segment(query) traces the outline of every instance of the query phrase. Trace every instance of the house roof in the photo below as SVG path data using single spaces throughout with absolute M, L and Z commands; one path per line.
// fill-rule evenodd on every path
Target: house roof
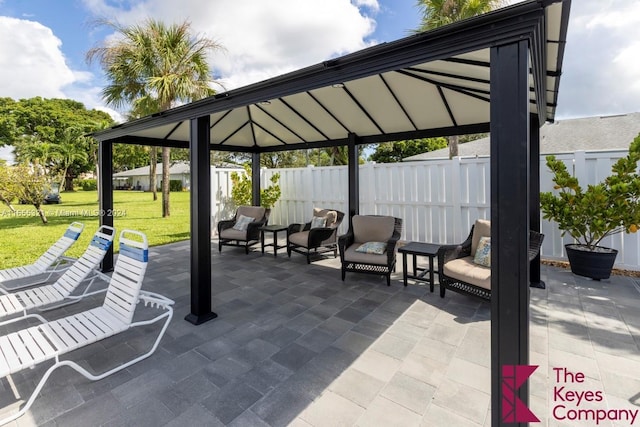
M 148 176 L 150 172 L 150 165 L 142 167 L 120 172 L 112 174 L 114 178 L 123 177 L 144 176 Z M 189 163 L 185 162 L 176 162 L 170 166 L 169 170 L 171 175 L 185 174 L 189 174 L 190 170 Z M 158 163 L 156 167 L 156 175 L 162 175 L 163 171 L 163 163 Z
M 540 154 L 555 154 L 582 150 L 586 151 L 605 150 L 627 150 L 631 142 L 640 132 L 640 112 L 619 115 L 601 116 L 563 120 L 544 124 L 540 130 Z M 465 143 L 458 146 L 459 157 L 490 156 L 490 138 L 487 137 Z M 449 158 L 449 148 L 445 148 L 427 152 L 404 158 L 403 161 L 416 161 Z
M 148 176 L 150 172 L 150 165 L 112 174 L 114 178 L 141 176 Z M 169 170 L 171 175 L 190 174 L 190 166 L 189 162 L 178 161 L 171 165 Z M 232 164 L 225 164 L 223 165 L 210 166 L 212 167 L 234 169 L 241 169 L 241 166 Z M 163 171 L 163 164 L 158 162 L 156 169 L 156 175 L 162 175 Z
M 211 149 L 260 152 L 345 145 L 350 135 L 357 135 L 359 143 L 371 143 L 418 137 L 449 135 L 488 131 L 490 120 L 491 46 L 528 39 L 530 43 L 529 108 L 531 113 L 539 114 L 541 122 L 554 121 L 570 5 L 569 0 L 530 0 L 440 28 L 376 46 L 245 87 L 218 94 L 202 100 L 117 126 L 94 134 L 97 140 L 160 146 L 188 147 L 190 136 L 190 120 L 208 116 Z

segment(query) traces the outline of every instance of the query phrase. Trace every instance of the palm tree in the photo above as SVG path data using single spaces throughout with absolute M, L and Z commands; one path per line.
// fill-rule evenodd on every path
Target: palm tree
M 104 45 L 88 50 L 86 57 L 89 63 L 98 59 L 110 84 L 103 89 L 102 94 L 106 102 L 117 107 L 130 106 L 132 116 L 144 116 L 171 108 L 180 103 L 189 102 L 213 95 L 215 92 L 211 85 L 216 82 L 210 78 L 210 68 L 205 57 L 209 52 L 224 49 L 221 45 L 210 39 L 202 37 L 191 37 L 189 22 L 168 25 L 150 18 L 142 24 L 126 27 L 110 22 L 101 22 L 115 29 L 118 37 L 109 41 Z M 162 151 L 163 169 L 162 193 L 163 197 L 163 217 L 170 216 L 169 188 L 170 148 L 164 146 Z
M 85 137 L 82 129 L 73 127 L 69 127 L 63 131 L 61 138 L 53 147 L 53 153 L 52 157 L 58 164 L 61 174 L 61 180 L 59 188 L 67 190 L 73 190 L 73 186 L 71 178 L 67 179 L 67 174 L 70 166 L 77 160 L 86 161 L 88 157 L 87 152 L 88 141 L 89 137 Z
M 420 10 L 422 17 L 421 24 L 415 32 L 422 32 L 436 28 L 464 19 L 479 15 L 506 5 L 506 0 L 417 0 L 417 6 Z M 449 150 L 450 158 L 458 155 L 458 135 L 448 137 L 449 141 Z

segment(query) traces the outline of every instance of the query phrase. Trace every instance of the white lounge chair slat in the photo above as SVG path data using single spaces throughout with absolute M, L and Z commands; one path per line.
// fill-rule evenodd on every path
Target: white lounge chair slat
M 19 362 L 22 366 L 33 363 L 33 358 L 30 353 L 27 349 L 25 344 L 19 334 L 20 333 L 13 333 L 7 336 L 10 343 L 11 343 L 16 354 L 18 356 Z
M 65 329 L 70 330 L 74 330 L 79 336 L 78 341 L 85 342 L 95 337 L 96 335 L 94 332 L 85 326 L 85 320 L 81 317 L 75 315 L 73 319 L 69 318 L 63 319 Z
M 66 352 L 67 349 L 74 346 L 77 342 L 67 332 L 60 328 L 58 323 L 55 321 L 53 322 L 49 322 L 41 326 L 41 330 L 43 330 L 48 338 L 53 339 L 57 339 L 57 341 L 53 341 L 55 346 L 62 352 Z
M 1 370 L 5 370 L 9 372 L 16 372 L 12 370 L 21 368 L 20 367 L 19 359 L 8 337 L 4 336 L 5 337 L 0 337 L 0 346 L 2 350 L 7 367 L 4 369 L 0 369 Z
M 26 330 L 26 331 L 34 340 L 38 346 L 39 349 L 44 353 L 47 358 L 58 353 L 57 347 L 54 347 L 52 342 L 47 339 L 39 328 L 39 326 L 34 326 Z
M 87 312 L 82 312 L 77 315 L 77 317 L 82 323 L 91 333 L 92 335 L 97 336 L 101 334 L 104 330 L 104 323 L 100 322 L 98 327 L 96 324 L 96 322 L 91 320 L 87 314 Z
M 18 312 L 22 310 L 22 305 L 18 299 L 14 294 L 9 294 L 0 296 L 0 317 L 2 317 Z
M 43 349 L 36 343 L 32 335 L 26 330 L 16 332 L 19 336 L 25 344 L 25 345 L 32 357 L 34 361 L 42 360 L 45 356 Z

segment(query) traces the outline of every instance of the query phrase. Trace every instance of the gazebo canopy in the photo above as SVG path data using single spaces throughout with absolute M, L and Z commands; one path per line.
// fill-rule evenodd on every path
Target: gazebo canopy
M 218 94 L 209 98 L 121 125 L 95 134 L 96 139 L 118 142 L 181 147 L 188 147 L 190 135 L 189 119 L 208 115 L 210 119 L 210 143 L 212 149 L 238 151 L 268 151 L 318 147 L 346 143 L 348 134 L 356 134 L 361 144 L 419 137 L 484 132 L 489 131 L 491 90 L 490 79 L 490 46 L 523 38 L 523 30 L 530 40 L 529 111 L 539 115 L 541 123 L 554 120 L 568 18 L 568 3 L 545 0 L 530 0 L 474 18 L 396 41 L 383 44 L 245 87 Z M 540 14 L 545 14 L 544 26 L 540 26 Z

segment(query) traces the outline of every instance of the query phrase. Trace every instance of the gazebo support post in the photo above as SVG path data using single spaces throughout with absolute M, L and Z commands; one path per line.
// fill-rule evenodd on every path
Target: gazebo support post
M 260 190 L 261 188 L 261 181 L 260 158 L 260 152 L 252 152 L 252 162 L 251 166 L 252 174 L 252 206 L 260 206 L 261 200 Z
M 359 214 L 359 149 L 357 143 L 357 136 L 351 132 L 348 136 L 348 199 L 349 221 L 349 227 L 351 230 L 351 220 L 353 216 Z
M 112 142 L 107 140 L 99 142 L 99 149 L 98 158 L 100 178 L 99 181 L 99 196 L 100 225 L 105 225 L 113 227 L 113 184 L 112 179 L 113 173 L 112 158 L 113 160 L 112 149 Z M 113 246 L 110 246 L 101 263 L 101 272 L 112 272 L 114 268 L 113 253 Z
M 190 120 L 190 163 L 191 189 L 190 210 L 191 252 L 190 259 L 191 263 L 190 276 L 191 311 L 185 318 L 188 322 L 198 325 L 217 317 L 217 314 L 211 311 L 211 190 L 210 163 L 210 119 L 208 115 Z
M 534 231 L 540 232 L 540 136 L 540 124 L 538 115 L 530 114 L 530 192 L 529 196 L 530 198 L 529 204 L 530 210 L 530 228 Z M 545 289 L 546 285 L 541 279 L 540 253 L 530 262 L 530 286 L 536 288 Z
M 529 43 L 527 39 L 516 42 L 492 47 L 490 61 L 491 104 L 490 108 L 491 128 L 490 136 L 491 158 L 491 240 L 492 252 L 491 279 L 492 296 L 491 301 L 491 390 L 492 426 L 526 426 L 528 422 L 521 422 L 520 413 L 513 409 L 514 419 L 502 416 L 506 404 L 516 407 L 514 399 L 519 399 L 528 406 L 529 389 L 526 381 L 510 396 L 503 393 L 502 383 L 513 386 L 510 380 L 516 365 L 529 365 L 529 273 L 528 246 L 530 188 L 529 179 L 530 158 L 529 139 Z

